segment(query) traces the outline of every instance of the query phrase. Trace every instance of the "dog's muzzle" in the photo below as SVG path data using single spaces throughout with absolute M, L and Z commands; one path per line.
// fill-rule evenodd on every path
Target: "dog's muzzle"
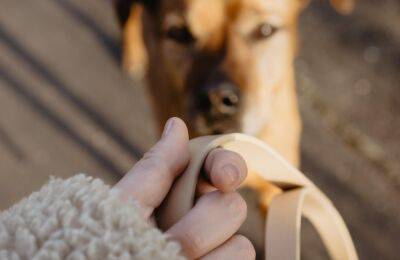
M 194 105 L 190 110 L 191 118 L 194 122 L 195 130 L 200 134 L 212 134 L 227 133 L 239 131 L 238 116 L 240 108 L 240 91 L 238 86 L 237 86 L 225 76 L 220 75 L 211 79 L 195 89 L 192 94 L 192 105 Z

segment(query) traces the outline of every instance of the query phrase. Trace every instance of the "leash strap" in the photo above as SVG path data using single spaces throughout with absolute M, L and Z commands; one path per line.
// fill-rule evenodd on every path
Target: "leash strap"
M 274 197 L 268 208 L 266 219 L 265 246 L 266 260 L 289 260 L 300 259 L 300 229 L 302 216 L 310 220 L 320 235 L 332 259 L 339 260 L 358 260 L 355 248 L 348 230 L 342 218 L 328 198 L 308 179 L 300 172 L 293 167 L 272 149 L 264 143 L 253 137 L 241 134 L 228 134 L 230 135 L 200 137 L 190 141 L 191 160 L 185 172 L 178 178 L 170 192 L 158 211 L 158 224 L 164 230 L 170 227 L 186 214 L 193 207 L 196 186 L 200 170 L 207 155 L 212 149 L 219 147 L 236 152 L 242 155 L 251 171 L 259 173 L 264 179 L 282 188 L 284 192 Z

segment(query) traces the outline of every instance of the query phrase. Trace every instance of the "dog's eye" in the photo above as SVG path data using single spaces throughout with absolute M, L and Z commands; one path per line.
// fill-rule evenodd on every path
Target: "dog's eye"
M 182 44 L 189 44 L 193 43 L 195 39 L 189 30 L 186 26 L 174 26 L 170 28 L 169 28 L 166 33 L 166 37 L 175 41 Z
M 278 30 L 278 28 L 268 23 L 264 23 L 260 25 L 259 25 L 255 32 L 254 33 L 254 38 L 257 39 L 265 39 L 269 38 L 275 34 Z

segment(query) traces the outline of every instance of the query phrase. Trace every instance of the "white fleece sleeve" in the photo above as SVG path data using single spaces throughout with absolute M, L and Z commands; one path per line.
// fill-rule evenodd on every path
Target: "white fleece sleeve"
M 166 236 L 146 222 L 140 217 L 135 202 L 121 202 L 116 192 L 112 190 L 100 180 L 82 175 L 78 175 L 66 180 L 52 179 L 39 191 L 34 193 L 9 209 L 0 214 L 0 259 L 147 259 L 159 259 L 178 260 L 185 259 L 178 254 L 180 249 L 177 243 L 167 241 Z

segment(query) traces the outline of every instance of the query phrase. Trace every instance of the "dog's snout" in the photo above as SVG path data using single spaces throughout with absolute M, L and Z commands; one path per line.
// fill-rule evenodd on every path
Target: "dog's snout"
M 236 86 L 230 83 L 225 83 L 220 84 L 215 88 L 208 90 L 207 95 L 211 108 L 216 113 L 220 115 L 234 115 L 237 111 L 238 106 L 239 102 L 239 98 L 238 91 Z
M 202 89 L 200 96 L 198 100 L 198 104 L 197 109 L 205 115 L 209 119 L 219 119 L 219 118 L 235 116 L 237 113 L 239 108 L 240 98 L 239 88 L 233 83 L 229 81 L 221 81 L 219 82 L 214 82 L 208 85 Z
M 204 134 L 216 134 L 221 133 L 236 132 L 240 131 L 239 127 L 239 118 L 242 105 L 241 96 L 241 89 L 229 76 L 222 72 L 218 71 L 215 71 L 210 73 L 196 84 L 193 84 L 191 95 L 194 101 L 189 107 L 188 113 L 192 118 L 195 123 L 198 132 Z

